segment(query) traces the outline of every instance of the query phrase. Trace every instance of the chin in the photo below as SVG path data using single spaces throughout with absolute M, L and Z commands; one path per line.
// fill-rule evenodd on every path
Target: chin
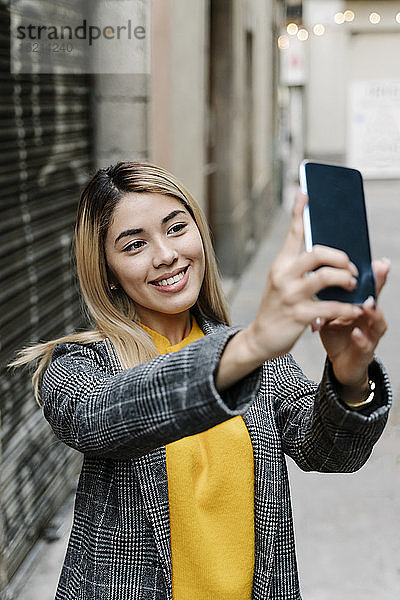
M 188 310 L 193 307 L 196 303 L 198 299 L 198 295 L 194 296 L 187 299 L 182 299 L 166 298 L 164 302 L 159 304 L 152 304 L 149 308 L 155 311 L 166 314 L 179 314 L 184 312 Z

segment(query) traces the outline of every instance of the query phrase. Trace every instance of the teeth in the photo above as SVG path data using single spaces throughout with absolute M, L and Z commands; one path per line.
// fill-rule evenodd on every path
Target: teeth
M 184 277 L 185 272 L 183 270 L 182 272 L 173 277 L 156 282 L 155 283 L 154 281 L 155 285 L 161 286 L 165 286 L 170 285 L 179 281 Z

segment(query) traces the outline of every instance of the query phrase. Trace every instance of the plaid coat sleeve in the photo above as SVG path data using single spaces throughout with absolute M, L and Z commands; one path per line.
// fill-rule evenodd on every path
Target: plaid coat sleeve
M 374 360 L 369 369 L 377 386 L 379 401 L 368 414 L 353 411 L 345 407 L 335 391 L 330 361 L 326 361 L 323 377 L 319 386 L 309 381 L 304 375 L 290 354 L 274 361 L 279 363 L 279 367 L 271 369 L 274 389 L 275 415 L 281 435 L 284 452 L 294 459 L 300 468 L 306 471 L 335 472 L 352 472 L 360 468 L 366 461 L 385 426 L 391 404 L 391 389 L 387 375 L 378 359 Z
M 109 367 L 109 357 L 105 351 L 105 342 L 90 345 L 60 344 L 54 350 L 52 360 L 44 375 L 42 385 L 42 396 L 44 413 L 58 438 L 74 448 L 88 455 L 116 458 L 138 458 L 164 445 L 188 435 L 193 435 L 244 412 L 252 403 L 257 393 L 261 377 L 260 368 L 221 395 L 217 391 L 214 384 L 214 374 L 217 368 L 220 356 L 227 342 L 239 329 L 225 328 L 219 332 L 206 336 L 175 353 L 161 355 L 147 362 L 113 375 Z

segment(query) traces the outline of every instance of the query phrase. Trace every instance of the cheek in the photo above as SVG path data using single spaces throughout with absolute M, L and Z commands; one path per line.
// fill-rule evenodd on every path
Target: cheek
M 119 272 L 120 268 L 119 266 L 119 262 L 116 258 L 116 257 L 106 252 L 105 257 L 107 269 L 110 273 L 119 279 Z
M 203 246 L 201 244 L 200 255 L 201 262 L 202 268 L 202 276 L 204 276 L 205 268 L 205 255 Z
M 203 244 L 199 233 L 198 236 L 193 245 L 193 257 L 197 260 L 199 267 L 199 274 L 201 281 L 204 277 L 205 269 L 205 254 Z
M 191 230 L 191 234 L 190 239 L 193 249 L 193 250 L 197 255 L 198 256 L 204 255 L 203 244 L 203 242 L 199 231 L 196 225 L 194 223 L 193 225 L 193 229 Z
M 144 282 L 143 281 L 147 272 L 147 266 L 144 261 L 136 260 L 134 262 L 130 261 L 128 256 L 121 256 L 108 262 L 109 269 L 112 273 L 123 286 L 134 286 Z
M 205 257 L 203 245 L 201 237 L 198 231 L 193 231 L 190 238 L 183 239 L 184 245 L 181 249 L 182 255 L 186 255 L 190 258 L 196 260 L 199 266 L 204 270 Z
M 195 251 L 197 259 L 199 260 L 200 264 L 201 264 L 202 272 L 204 275 L 205 261 L 205 256 L 204 251 L 203 242 L 201 238 L 200 233 L 197 232 L 194 251 Z
M 205 255 L 203 243 L 201 237 L 199 233 L 198 236 L 198 254 L 202 264 L 203 273 L 204 272 L 205 264 Z

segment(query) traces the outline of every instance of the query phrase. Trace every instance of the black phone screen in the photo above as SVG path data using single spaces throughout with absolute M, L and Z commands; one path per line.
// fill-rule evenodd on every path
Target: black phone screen
M 354 169 L 333 165 L 328 165 L 320 163 L 306 162 L 304 166 L 306 183 L 309 200 L 309 222 L 312 244 L 320 244 L 343 250 L 357 267 L 359 272 L 358 281 L 359 285 L 354 291 L 348 291 L 338 287 L 328 287 L 317 294 L 321 300 L 336 300 L 354 303 L 363 303 L 369 296 L 376 297 L 374 276 L 371 265 L 371 256 L 365 202 L 362 177 L 360 172 Z

